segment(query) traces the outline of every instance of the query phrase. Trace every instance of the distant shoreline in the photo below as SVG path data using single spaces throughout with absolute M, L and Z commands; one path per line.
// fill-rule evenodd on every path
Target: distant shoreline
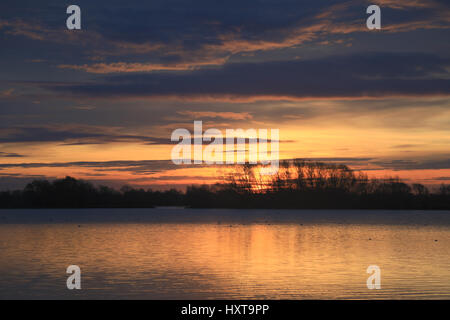
M 126 185 L 119 190 L 104 186 L 95 186 L 89 182 L 69 177 L 52 181 L 36 180 L 28 184 L 23 190 L 0 192 L 0 208 L 141 208 L 168 207 L 250 209 L 328 209 L 365 210 L 369 209 L 380 210 L 450 210 L 450 185 L 441 185 L 437 192 L 432 192 L 425 186 L 417 183 L 410 185 L 405 183 L 398 178 L 369 179 L 366 174 L 355 172 L 345 165 L 329 164 L 298 160 L 291 162 L 282 163 L 278 174 L 268 178 L 260 175 L 260 167 L 248 165 L 237 166 L 236 171 L 223 178 L 223 182 L 213 185 L 189 186 L 185 192 L 173 189 L 164 191 L 136 189 Z

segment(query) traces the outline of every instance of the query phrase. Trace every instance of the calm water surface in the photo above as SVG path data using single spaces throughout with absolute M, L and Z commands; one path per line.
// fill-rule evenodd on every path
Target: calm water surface
M 450 212 L 392 211 L 370 211 L 246 210 L 206 210 L 158 208 L 153 209 L 15 210 L 0 210 L 0 299 L 21 298 L 52 298 L 75 299 L 83 298 L 196 299 L 377 299 L 383 298 L 406 299 L 450 299 Z M 82 273 L 82 290 L 69 291 L 66 287 L 66 267 L 74 264 L 80 266 Z M 368 265 L 378 265 L 381 269 L 381 290 L 368 290 L 366 285 Z

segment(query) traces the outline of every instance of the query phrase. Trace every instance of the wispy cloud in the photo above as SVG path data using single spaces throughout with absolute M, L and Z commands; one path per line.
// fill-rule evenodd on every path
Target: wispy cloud
M 0 159 L 1 157 L 10 158 L 21 158 L 26 156 L 20 154 L 14 153 L 12 153 L 0 152 Z
M 120 98 L 166 98 L 176 97 L 186 99 L 247 100 L 291 100 L 306 99 L 387 97 L 400 96 L 448 96 L 450 92 L 450 60 L 436 55 L 417 53 L 380 53 L 362 54 L 347 56 L 335 56 L 318 59 L 253 63 L 242 63 L 228 64 L 220 68 L 193 71 L 189 73 L 165 74 L 167 73 L 121 75 L 106 77 L 104 83 L 43 85 L 43 87 L 58 92 L 91 97 Z
M 194 167 L 198 169 L 202 165 L 189 165 L 177 166 L 170 160 L 148 160 L 132 161 L 126 160 L 120 161 L 92 161 L 70 162 L 64 162 L 34 163 L 30 162 L 26 163 L 0 163 L 0 169 L 21 168 L 72 168 L 76 167 L 83 168 L 89 168 L 99 172 L 108 172 L 115 171 L 128 172 L 133 174 L 142 175 L 152 174 L 169 170 L 185 169 Z
M 190 6 L 178 4 L 179 8 L 176 12 L 158 14 L 161 7 L 156 4 L 139 4 L 141 12 L 129 12 L 123 8 L 116 8 L 113 4 L 108 12 L 110 20 L 104 16 L 85 30 L 70 32 L 62 26 L 46 25 L 37 22 L 29 17 L 22 17 L 0 20 L 0 31 L 10 36 L 20 36 L 36 41 L 54 42 L 62 45 L 77 46 L 76 50 L 89 60 L 101 60 L 122 57 L 116 61 L 107 61 L 99 63 L 59 63 L 59 68 L 77 70 L 95 74 L 116 73 L 190 70 L 198 68 L 225 64 L 234 56 L 292 48 L 308 43 L 325 43 L 335 36 L 345 36 L 357 33 L 368 32 L 361 18 L 365 13 L 361 8 L 361 3 L 356 1 L 334 2 L 324 3 L 306 4 L 299 2 L 288 2 L 277 4 L 276 9 L 281 11 L 278 16 L 274 16 L 271 3 L 259 3 L 258 16 L 251 10 L 245 10 L 240 2 L 227 2 L 227 6 L 230 10 L 218 11 L 212 4 L 204 3 L 204 8 L 197 19 L 182 14 L 191 10 Z M 375 2 L 386 8 L 400 12 L 409 11 L 406 17 L 383 25 L 383 33 L 407 32 L 422 29 L 450 29 L 450 14 L 447 6 L 440 1 L 408 1 L 380 0 Z M 108 22 L 117 19 L 121 20 L 127 27 L 126 31 Z M 166 26 L 169 30 L 161 29 L 160 24 L 164 18 L 170 18 L 173 24 Z M 416 9 L 427 10 L 427 15 L 417 14 Z M 156 15 L 153 20 L 147 19 L 146 14 Z M 240 12 L 241 19 L 236 20 L 235 12 Z M 153 32 L 156 27 L 160 32 Z
M 213 118 L 219 118 L 237 120 L 246 120 L 251 119 L 254 117 L 252 115 L 247 112 L 239 112 L 241 113 L 233 112 L 223 112 L 203 111 L 179 111 L 178 114 L 190 116 L 196 119 Z
M 12 97 L 14 93 L 14 89 L 12 88 L 8 89 L 5 90 L 1 91 L 0 92 L 0 98 L 8 98 Z
M 377 165 L 384 169 L 401 170 L 413 170 L 436 169 L 450 169 L 450 158 L 445 159 L 426 159 L 422 160 L 406 159 L 399 159 L 378 161 L 374 161 L 373 164 Z
M 4 128 L 0 129 L 0 143 L 33 143 L 54 142 L 61 143 L 65 145 L 106 144 L 116 142 L 138 142 L 151 145 L 162 144 L 171 144 L 170 140 L 166 138 L 155 137 L 143 135 L 129 134 L 115 134 L 110 132 L 111 128 L 108 129 L 99 127 L 95 128 L 79 126 L 72 126 L 72 128 L 50 127 L 18 127 Z
M 216 58 L 218 59 L 211 60 L 191 62 L 175 63 L 171 64 L 139 63 L 116 62 L 112 63 L 102 63 L 78 65 L 72 65 L 62 64 L 57 67 L 64 69 L 80 70 L 91 73 L 103 74 L 112 73 L 144 72 L 161 71 L 179 71 L 192 70 L 204 66 L 217 65 L 221 65 L 225 63 L 227 59 L 225 58 Z

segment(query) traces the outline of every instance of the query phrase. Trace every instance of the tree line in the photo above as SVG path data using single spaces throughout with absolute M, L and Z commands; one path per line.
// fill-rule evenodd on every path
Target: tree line
M 220 183 L 213 185 L 190 185 L 185 192 L 173 189 L 165 191 L 146 190 L 125 186 L 118 190 L 104 186 L 95 186 L 89 182 L 69 177 L 52 181 L 36 180 L 30 183 L 22 190 L 0 192 L 0 208 L 120 208 L 149 208 L 157 206 L 181 206 L 197 208 L 275 208 L 298 209 L 409 209 L 432 210 L 450 210 L 450 185 L 441 185 L 437 190 L 432 192 L 422 184 L 407 184 L 398 178 L 371 179 L 365 174 L 354 171 L 344 165 L 296 160 L 281 162 L 279 172 L 274 175 L 261 174 L 263 167 L 256 165 L 244 165 L 236 166 L 233 171 L 222 178 Z
M 62 179 L 58 179 L 51 182 L 46 180 L 36 180 L 26 185 L 23 190 L 0 192 L 0 207 L 3 208 L 151 208 L 155 206 L 185 206 L 184 194 L 178 190 L 158 191 L 137 189 L 127 186 L 122 187 L 119 191 L 106 186 L 95 186 L 91 183 L 83 180 L 79 180 L 69 176 Z
M 234 172 L 223 177 L 223 183 L 210 186 L 192 186 L 188 188 L 186 193 L 190 206 L 195 207 L 250 208 L 320 209 L 406 209 L 429 210 L 450 210 L 450 185 L 442 185 L 432 192 L 425 186 L 417 183 L 409 185 L 397 178 L 369 179 L 366 174 L 352 170 L 346 165 L 295 160 L 281 162 L 277 175 L 268 176 L 261 174 L 261 167 L 256 165 L 248 165 L 238 166 Z

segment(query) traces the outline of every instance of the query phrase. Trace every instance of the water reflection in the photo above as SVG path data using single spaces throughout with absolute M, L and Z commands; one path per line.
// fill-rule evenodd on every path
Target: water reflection
M 88 223 L 0 224 L 0 298 L 147 298 L 170 299 L 252 299 L 267 298 L 271 299 L 390 298 L 450 298 L 450 227 L 435 225 L 419 225 L 339 223 L 272 223 L 269 218 L 265 223 L 155 223 Z M 82 270 L 82 291 L 68 291 L 65 286 L 67 265 L 78 264 Z M 368 290 L 366 286 L 366 267 L 372 264 L 380 266 L 382 273 L 382 290 Z

